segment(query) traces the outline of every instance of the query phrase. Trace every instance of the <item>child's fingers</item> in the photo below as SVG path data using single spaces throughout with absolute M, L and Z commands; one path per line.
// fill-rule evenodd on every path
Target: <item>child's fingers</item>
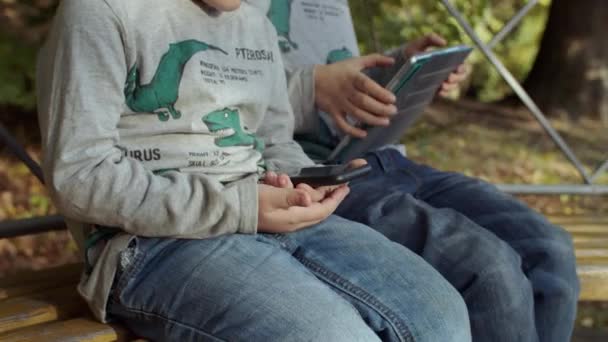
M 377 116 L 365 110 L 354 104 L 349 100 L 346 106 L 347 106 L 346 110 L 348 113 L 359 121 L 370 125 L 377 126 L 386 126 L 390 125 L 390 120 L 385 117 Z
M 277 177 L 277 183 L 279 187 L 284 188 L 292 188 L 294 187 L 292 182 L 290 178 L 287 174 L 279 174 Z
M 337 127 L 343 132 L 348 135 L 359 138 L 363 138 L 367 136 L 367 132 L 364 130 L 356 127 L 347 122 L 344 115 L 337 110 L 330 112 L 332 116 Z
M 447 41 L 436 33 L 431 33 L 425 37 L 425 43 L 426 47 L 441 46 L 445 46 L 447 43 Z
M 385 88 L 381 86 L 376 82 L 363 73 L 358 73 L 353 83 L 356 89 L 374 98 L 375 100 L 385 104 L 394 104 L 396 101 L 396 96 L 391 92 Z
M 266 184 L 274 186 L 278 186 L 277 183 L 277 175 L 275 172 L 271 171 L 267 171 L 264 176 L 263 181 Z
M 441 91 L 444 92 L 450 92 L 458 88 L 458 83 L 452 83 L 444 82 L 441 87 Z
M 360 63 L 360 68 L 362 69 L 380 66 L 380 67 L 389 66 L 395 63 L 394 58 L 377 53 L 363 56 L 358 59 Z
M 353 169 L 358 168 L 364 166 L 368 164 L 366 160 L 362 158 L 358 158 L 350 161 L 348 164 L 349 169 Z
M 355 90 L 354 94 L 347 100 L 353 105 L 373 115 L 379 117 L 388 117 L 392 116 L 397 113 L 397 108 L 395 105 L 382 103 L 378 101 L 372 97 L 368 95 L 363 91 L 359 90 Z
M 311 196 L 306 192 L 302 190 L 296 189 L 289 192 L 285 198 L 286 202 L 284 208 L 289 208 L 295 206 L 306 207 L 312 204 Z
M 313 188 L 309 185 L 304 183 L 301 183 L 296 186 L 296 188 L 304 191 L 308 193 L 310 195 L 312 203 L 321 201 L 325 196 L 325 194 L 324 193 Z
M 346 186 L 342 186 L 330 193 L 320 202 L 311 204 L 311 205 L 305 208 L 299 207 L 292 207 L 287 211 L 293 214 L 292 218 L 296 217 L 301 222 L 301 226 L 311 225 L 309 223 L 324 219 L 333 213 L 351 190 Z

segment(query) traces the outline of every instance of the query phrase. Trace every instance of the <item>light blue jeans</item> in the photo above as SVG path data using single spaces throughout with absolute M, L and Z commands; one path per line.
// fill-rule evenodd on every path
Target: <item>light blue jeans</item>
M 111 318 L 121 321 L 135 333 L 148 339 L 160 341 L 370 341 L 471 341 L 470 330 L 466 306 L 459 293 L 437 272 L 418 256 L 366 226 L 334 216 L 319 224 L 290 234 L 231 235 L 202 240 L 136 238 L 132 247 L 122 253 L 119 272 L 116 278 L 108 309 Z

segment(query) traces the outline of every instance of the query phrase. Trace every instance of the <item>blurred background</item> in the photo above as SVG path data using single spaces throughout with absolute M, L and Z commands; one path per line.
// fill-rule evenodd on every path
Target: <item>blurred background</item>
M 545 113 L 558 132 L 573 149 L 589 173 L 594 172 L 608 157 L 608 41 L 605 36 L 608 31 L 608 0 L 541 0 L 512 32 L 494 47 L 494 51 Z M 435 101 L 424 117 L 403 139 L 411 157 L 440 169 L 457 171 L 495 183 L 540 184 L 581 184 L 583 179 L 521 103 L 504 80 L 480 52 L 476 51 L 468 60 L 471 72 L 467 81 L 453 98 Z M 57 4 L 57 0 L 0 0 L 0 121 L 10 130 L 35 158 L 39 158 L 39 135 L 35 112 L 35 58 Z M 431 32 L 441 34 L 450 44 L 473 43 L 439 0 L 350 0 L 362 53 L 384 51 Z M 56 213 L 42 186 L 21 163 L 11 156 L 6 147 L 0 144 L 0 221 L 40 216 Z M 53 232 L 10 239 L 0 239 L 0 277 L 25 269 L 39 269 L 76 261 L 76 247 L 66 232 Z M 527 1 L 511 0 L 453 0 L 452 2 L 468 21 L 477 35 L 486 43 L 491 40 Z M 558 194 L 519 196 L 528 204 L 549 216 L 608 217 L 608 197 Z M 577 324 L 585 331 L 608 331 L 608 304 L 581 302 Z M 608 172 L 597 178 L 596 183 L 608 186 Z

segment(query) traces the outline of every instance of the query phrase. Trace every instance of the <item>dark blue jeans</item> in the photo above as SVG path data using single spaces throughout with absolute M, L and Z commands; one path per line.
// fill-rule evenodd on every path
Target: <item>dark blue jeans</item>
M 456 173 L 442 172 L 409 160 L 396 151 L 389 149 L 368 154 L 366 158 L 374 171 L 366 177 L 351 183 L 351 193 L 335 213 L 343 217 L 368 225 L 420 255 L 440 272 L 462 295 L 468 307 L 474 341 L 570 341 L 576 310 L 579 287 L 571 237 L 566 231 L 554 225 L 519 201 L 485 182 Z

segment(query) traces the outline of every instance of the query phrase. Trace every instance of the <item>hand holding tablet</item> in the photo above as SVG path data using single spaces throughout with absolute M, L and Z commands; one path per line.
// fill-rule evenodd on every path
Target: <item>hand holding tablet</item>
M 403 134 L 420 115 L 431 101 L 445 80 L 461 65 L 472 50 L 470 46 L 461 45 L 417 54 L 406 60 L 385 87 L 396 95 L 398 112 L 391 121 L 390 127 L 367 127 L 367 136 L 361 139 L 348 136 L 344 137 L 328 158 L 329 162 L 347 161 L 362 156 L 365 152 L 370 151 L 399 140 Z

